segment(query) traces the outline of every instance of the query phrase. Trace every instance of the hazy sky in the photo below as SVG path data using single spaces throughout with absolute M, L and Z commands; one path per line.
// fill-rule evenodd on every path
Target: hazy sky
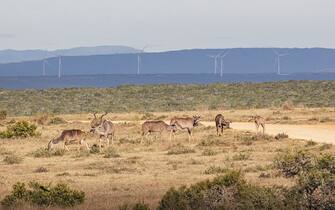
M 320 47 L 335 48 L 335 0 L 0 0 L 0 49 L 34 49 L 39 48 L 46 49 L 67 48 L 79 46 L 112 45 L 126 45 L 139 48 L 148 44 L 148 51 L 155 51 L 186 48 L 210 48 L 243 47 Z

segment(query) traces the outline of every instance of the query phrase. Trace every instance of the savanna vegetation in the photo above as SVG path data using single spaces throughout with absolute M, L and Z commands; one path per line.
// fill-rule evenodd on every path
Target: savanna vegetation
M 197 110 L 202 108 L 209 109 L 227 108 L 242 109 L 258 108 L 279 107 L 283 106 L 288 109 L 294 106 L 317 107 L 333 107 L 335 104 L 334 100 L 335 96 L 335 81 L 288 81 L 284 82 L 252 83 L 225 84 L 194 85 L 147 85 L 141 86 L 125 85 L 115 88 L 72 88 L 40 90 L 0 90 L 0 109 L 6 110 L 11 115 L 33 115 L 43 112 L 58 114 L 83 113 L 91 112 L 95 111 L 100 112 L 106 111 L 113 112 L 144 112 Z

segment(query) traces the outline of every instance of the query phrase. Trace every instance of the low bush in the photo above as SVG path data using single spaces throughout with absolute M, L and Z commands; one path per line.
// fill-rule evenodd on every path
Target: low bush
M 205 149 L 202 153 L 203 156 L 213 156 L 217 155 L 217 152 L 210 149 Z
M 22 138 L 32 137 L 40 135 L 37 131 L 36 132 L 37 126 L 33 124 L 31 124 L 26 121 L 19 121 L 12 125 L 7 126 L 7 129 L 4 131 L 0 132 L 0 138 L 11 138 L 15 137 Z
M 7 117 L 7 112 L 4 110 L 0 110 L 0 121 L 3 120 L 5 120 Z
M 170 155 L 177 155 L 191 153 L 195 153 L 195 150 L 193 149 L 180 144 L 178 144 L 170 148 L 167 154 Z
M 65 154 L 65 150 L 63 149 L 57 149 L 49 151 L 48 149 L 44 148 L 41 148 L 37 149 L 38 150 L 32 152 L 31 155 L 34 157 L 39 158 L 43 158 L 55 156 L 63 156 Z
M 63 118 L 59 117 L 54 117 L 53 119 L 52 117 L 48 123 L 50 125 L 52 125 L 65 124 L 66 122 Z
M 6 164 L 18 164 L 22 162 L 23 160 L 23 158 L 15 154 L 9 154 L 11 155 L 7 155 L 3 160 Z
M 95 154 L 99 154 L 100 153 L 100 149 L 99 145 L 95 144 L 93 144 L 90 149 L 90 153 Z
M 228 168 L 224 168 L 217 166 L 211 166 L 205 170 L 204 173 L 205 174 L 209 175 L 212 174 L 217 174 L 226 173 L 230 170 Z
M 232 160 L 237 161 L 239 161 L 248 160 L 250 157 L 251 156 L 250 153 L 240 152 L 240 153 L 233 155 Z
M 36 173 L 45 173 L 49 171 L 47 168 L 43 167 L 39 167 L 33 171 Z
M 57 184 L 54 186 L 48 185 L 44 185 L 37 182 L 30 182 L 28 187 L 23 183 L 17 182 L 13 187 L 11 194 L 6 196 L 1 202 L 3 207 L 7 207 L 14 208 L 19 205 L 29 204 L 35 205 L 43 207 L 55 206 L 62 207 L 72 207 L 79 204 L 83 203 L 85 199 L 85 193 L 81 191 L 71 189 L 67 184 Z
M 104 158 L 115 158 L 120 157 L 120 156 L 115 148 L 111 147 L 109 147 L 109 149 L 108 147 L 104 153 L 106 154 L 104 154 Z
M 275 137 L 276 140 L 287 139 L 289 136 L 285 133 L 278 133 Z

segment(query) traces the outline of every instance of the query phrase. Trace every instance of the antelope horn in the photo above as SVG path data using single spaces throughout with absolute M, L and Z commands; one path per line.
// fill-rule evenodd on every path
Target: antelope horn
M 105 112 L 105 113 L 101 115 L 100 119 L 101 119 L 109 113 L 107 112 Z
M 93 113 L 93 114 L 96 119 L 97 117 L 96 116 L 96 112 Z

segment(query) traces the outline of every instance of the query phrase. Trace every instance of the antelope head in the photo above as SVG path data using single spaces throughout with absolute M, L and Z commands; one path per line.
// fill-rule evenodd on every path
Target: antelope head
M 99 117 L 97 117 L 96 113 L 92 114 L 94 115 L 94 117 L 91 122 L 90 124 L 91 126 L 91 131 L 89 132 L 93 132 L 95 128 L 101 125 L 103 121 L 103 117 L 107 115 L 108 113 L 106 112 Z
M 193 116 L 193 126 L 198 126 L 198 124 L 200 121 L 200 116 L 195 116 L 197 115 Z

